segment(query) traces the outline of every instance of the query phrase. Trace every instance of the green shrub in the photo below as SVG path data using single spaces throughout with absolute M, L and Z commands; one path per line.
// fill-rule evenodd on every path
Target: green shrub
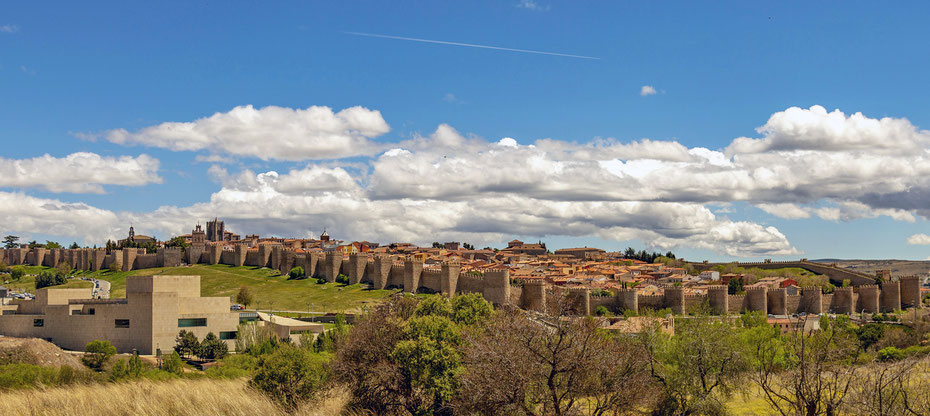
M 605 306 L 601 305 L 596 308 L 595 309 L 595 315 L 600 316 L 608 316 L 612 315 L 608 309 Z
M 870 323 L 857 329 L 856 332 L 861 349 L 866 349 L 877 343 L 884 335 L 884 326 L 880 324 Z
M 200 343 L 197 338 L 192 332 L 185 330 L 181 330 L 176 338 L 176 344 L 173 349 L 181 355 L 189 357 L 198 354 L 200 350 Z
M 303 402 L 313 397 L 323 386 L 329 377 L 329 371 L 322 358 L 298 348 L 286 346 L 280 348 L 272 354 L 261 359 L 259 368 L 249 384 L 253 387 L 262 392 L 288 410 L 294 410 Z
M 451 303 L 452 311 L 452 321 L 461 325 L 472 325 L 489 317 L 493 314 L 493 306 L 481 295 L 474 292 L 469 294 L 463 294 L 454 296 Z
M 326 284 L 327 282 L 325 278 L 323 277 L 321 277 L 316 280 L 317 284 Z
M 228 356 L 220 361 L 217 366 L 210 367 L 204 372 L 208 377 L 215 378 L 235 379 L 250 376 L 258 367 L 259 359 L 254 356 L 247 354 L 237 354 Z
M 11 280 L 17 281 L 19 280 L 24 276 L 25 272 L 24 268 L 20 266 L 15 266 L 10 269 L 10 276 Z
M 228 347 L 225 341 L 220 340 L 213 332 L 209 332 L 201 343 L 197 353 L 197 356 L 203 359 L 211 360 L 222 359 L 228 354 Z
M 339 274 L 335 279 L 336 283 L 347 285 L 349 284 L 349 278 L 347 275 L 343 274 Z
M 127 362 L 123 359 L 118 359 L 114 364 L 111 370 L 110 375 L 110 381 L 119 381 L 125 379 L 129 377 L 129 370 Z
M 908 347 L 903 350 L 904 354 L 908 357 L 922 357 L 930 355 L 930 346 L 925 346 L 913 345 Z
M 36 289 L 39 289 L 52 286 L 55 286 L 67 283 L 67 277 L 62 274 L 50 271 L 43 271 L 37 276 L 35 281 Z
M 19 363 L 15 364 L 0 365 L 0 390 L 10 389 L 31 388 L 42 386 L 53 386 L 66 385 L 81 382 L 89 382 L 94 380 L 93 373 L 86 371 L 79 371 L 67 366 L 55 367 L 40 366 L 30 364 Z
M 897 361 L 902 359 L 906 356 L 905 352 L 895 347 L 887 347 L 878 351 L 878 359 L 882 361 Z
M 414 316 L 440 316 L 448 318 L 452 317 L 452 307 L 448 298 L 443 296 L 427 296 L 419 302 L 414 312 Z
M 303 268 L 299 266 L 298 266 L 291 269 L 290 270 L 288 274 L 290 279 L 299 279 L 305 276 L 305 272 Z
M 94 340 L 88 343 L 85 348 L 85 353 L 82 358 L 82 362 L 89 367 L 98 371 L 102 369 L 104 365 L 117 351 L 115 347 L 111 345 L 109 341 Z
M 168 357 L 164 359 L 161 365 L 161 370 L 173 374 L 180 376 L 183 372 L 183 362 L 180 356 L 177 351 L 173 351 Z

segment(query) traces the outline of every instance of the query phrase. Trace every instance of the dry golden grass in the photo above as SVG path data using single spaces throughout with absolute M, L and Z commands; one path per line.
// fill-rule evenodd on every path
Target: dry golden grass
M 0 393 L 0 415 L 85 415 L 89 416 L 142 415 L 158 416 L 177 415 L 281 415 L 287 414 L 258 392 L 248 388 L 246 380 L 216 380 L 212 379 L 192 380 L 179 379 L 165 382 L 142 381 L 108 384 L 75 385 L 59 388 L 25 390 Z M 308 416 L 341 415 L 349 396 L 344 391 L 336 390 L 329 393 L 319 400 L 301 407 L 295 414 Z

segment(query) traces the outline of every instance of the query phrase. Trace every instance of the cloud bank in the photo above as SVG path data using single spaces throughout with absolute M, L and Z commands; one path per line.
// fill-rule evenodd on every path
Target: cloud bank
M 159 236 L 188 232 L 193 223 L 216 215 L 225 218 L 232 228 L 245 232 L 301 236 L 326 227 L 343 238 L 422 243 L 445 239 L 463 240 L 479 244 L 499 243 L 509 236 L 591 236 L 620 241 L 638 239 L 656 248 L 697 247 L 736 257 L 801 254 L 777 228 L 715 214 L 707 207 L 743 201 L 778 219 L 846 221 L 883 216 L 909 222 L 928 217 L 930 201 L 930 134 L 901 118 L 871 118 L 816 106 L 805 109 L 794 107 L 773 114 L 757 131 L 760 137 L 739 137 L 722 149 L 690 148 L 674 141 L 600 139 L 585 143 L 543 139 L 525 145 L 511 138 L 491 140 L 465 135 L 445 123 L 428 135 L 395 142 L 371 140 L 389 130 L 379 112 L 357 107 L 334 113 L 324 106 L 298 110 L 270 107 L 257 110 L 248 106 L 188 123 L 165 123 L 130 133 L 120 130 L 108 132 L 109 141 L 194 151 L 206 149 L 220 154 L 262 159 L 307 160 L 307 164 L 284 171 L 230 171 L 215 165 L 209 172 L 222 186 L 206 201 L 187 206 L 166 206 L 144 213 L 100 213 L 102 221 L 114 230 L 131 221 L 153 229 Z M 369 154 L 362 162 L 344 163 L 340 158 Z M 235 143 L 265 144 L 235 148 Z M 287 153 L 271 145 L 283 144 Z

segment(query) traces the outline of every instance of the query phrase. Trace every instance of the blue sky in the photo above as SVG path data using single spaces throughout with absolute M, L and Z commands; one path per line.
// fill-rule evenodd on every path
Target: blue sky
M 922 19 L 930 7 L 925 2 L 760 3 L 740 2 L 588 3 L 541 1 L 533 2 L 427 2 L 387 4 L 383 2 L 220 3 L 162 2 L 158 4 L 24 2 L 0 5 L 0 136 L 4 144 L 0 166 L 44 155 L 62 159 L 76 152 L 90 152 L 112 165 L 110 158 L 146 156 L 157 160 L 157 166 L 122 182 L 92 177 L 105 193 L 63 191 L 25 181 L 0 183 L 10 205 L 22 197 L 93 207 L 101 217 L 78 222 L 46 218 L 23 221 L 23 211 L 0 212 L 0 231 L 34 237 L 93 242 L 125 233 L 126 222 L 137 221 L 137 229 L 160 236 L 190 230 L 192 220 L 215 210 L 243 233 L 319 232 L 324 226 L 343 239 L 456 239 L 498 245 L 513 235 L 548 241 L 552 246 L 597 245 L 608 249 L 652 245 L 694 258 L 769 257 L 880 257 L 927 258 L 927 245 L 907 243 L 910 236 L 930 232 L 918 209 L 908 209 L 922 197 L 909 196 L 910 205 L 890 202 L 885 181 L 865 181 L 855 199 L 797 189 L 785 200 L 810 210 L 852 202 L 868 205 L 855 215 L 799 214 L 786 218 L 758 209 L 758 204 L 773 204 L 771 195 L 688 199 L 689 189 L 676 189 L 670 200 L 703 207 L 713 213 L 715 224 L 727 221 L 775 227 L 785 240 L 743 251 L 732 246 L 757 244 L 758 236 L 742 235 L 723 246 L 704 227 L 684 236 L 680 229 L 657 236 L 641 232 L 669 221 L 689 222 L 681 210 L 657 220 L 643 216 L 641 225 L 596 219 L 540 216 L 562 224 L 553 228 L 538 218 L 510 228 L 479 227 L 461 202 L 474 196 L 435 197 L 412 193 L 410 183 L 392 195 L 375 167 L 385 150 L 434 133 L 444 123 L 464 137 L 486 141 L 455 154 L 463 163 L 508 136 L 524 147 L 545 139 L 582 147 L 600 138 L 623 144 L 646 139 L 723 152 L 736 137 L 765 138 L 756 128 L 793 106 L 807 111 L 814 105 L 876 120 L 886 117 L 907 122 L 921 144 L 930 123 L 927 97 L 930 87 L 929 28 Z M 164 136 L 113 143 L 106 134 L 120 128 L 132 133 L 167 122 L 190 122 L 245 105 L 306 109 L 314 105 L 338 111 L 357 106 L 379 112 L 390 131 L 366 136 L 373 151 L 329 157 L 311 152 L 295 158 L 199 149 L 190 151 L 157 144 Z M 277 201 L 282 208 L 297 202 L 314 207 L 312 216 L 276 212 L 263 220 L 228 203 L 211 207 L 232 190 L 246 191 L 242 176 L 313 168 L 343 169 L 363 188 L 351 196 L 332 197 L 333 189 L 301 188 L 300 201 Z M 389 220 L 335 215 L 358 201 L 425 200 L 440 212 L 456 211 L 458 224 L 429 236 Z M 597 57 L 584 59 L 358 36 L 346 32 L 360 32 Z M 507 193 L 532 197 L 529 206 L 599 200 L 593 196 L 538 196 L 524 187 L 507 185 Z M 912 194 L 925 195 L 918 173 L 904 173 L 892 183 Z M 871 154 L 862 146 L 816 147 L 842 160 L 841 150 Z M 923 154 L 916 159 L 890 155 L 874 163 L 923 164 Z M 514 208 L 509 219 L 487 218 L 487 223 L 515 224 L 525 211 Z M 438 147 L 428 143 L 413 156 L 434 157 Z M 255 206 L 258 192 L 252 183 L 242 204 Z M 609 233 L 584 232 L 605 223 L 622 228 Z M 615 215 L 635 217 L 653 209 L 622 211 Z M 873 132 L 877 141 L 900 130 Z M 656 94 L 641 96 L 641 87 L 652 86 Z M 102 231 L 83 230 L 99 222 Z M 213 162 L 196 160 L 214 154 Z M 793 163 L 786 170 L 805 169 Z

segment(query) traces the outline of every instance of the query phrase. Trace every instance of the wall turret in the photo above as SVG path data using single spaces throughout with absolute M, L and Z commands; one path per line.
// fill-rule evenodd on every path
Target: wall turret
M 711 309 L 714 314 L 726 316 L 728 314 L 729 306 L 729 302 L 728 287 L 723 285 L 714 285 L 708 287 L 707 291 L 708 295 L 708 302 Z

